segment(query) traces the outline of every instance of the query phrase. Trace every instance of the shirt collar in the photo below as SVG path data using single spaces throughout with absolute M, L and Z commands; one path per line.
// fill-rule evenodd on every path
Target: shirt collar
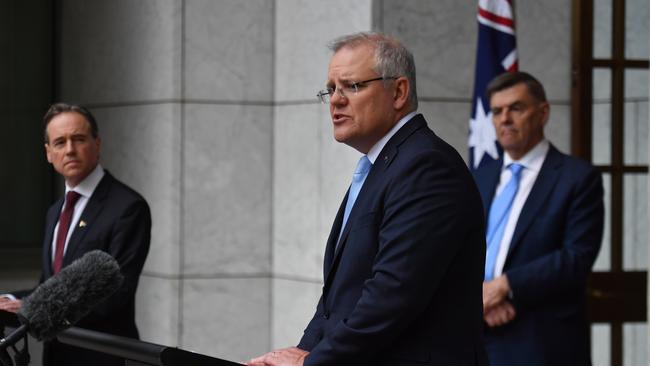
M 87 198 L 89 198 L 92 194 L 103 177 L 105 172 L 101 165 L 99 163 L 92 172 L 81 182 L 75 187 L 71 188 L 66 184 L 65 193 L 66 193 L 72 190 L 78 193 Z
M 366 155 L 372 164 L 374 163 L 385 146 L 390 139 L 397 131 L 414 117 L 417 113 L 417 111 L 412 111 L 399 120 L 384 137 L 383 137 L 370 149 Z
M 541 168 L 545 157 L 550 147 L 550 143 L 546 139 L 542 139 L 538 144 L 521 158 L 518 160 L 514 160 L 509 156 L 507 152 L 504 155 L 504 160 L 503 169 L 507 168 L 510 164 L 515 163 L 521 164 L 527 169 L 538 172 Z

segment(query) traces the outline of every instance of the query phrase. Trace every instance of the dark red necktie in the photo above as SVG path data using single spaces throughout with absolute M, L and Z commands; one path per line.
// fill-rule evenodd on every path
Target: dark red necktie
M 81 195 L 78 193 L 70 190 L 66 195 L 65 206 L 60 216 L 58 229 L 53 267 L 53 272 L 56 274 L 61 270 L 66 239 L 68 233 L 74 210 L 74 206 Z

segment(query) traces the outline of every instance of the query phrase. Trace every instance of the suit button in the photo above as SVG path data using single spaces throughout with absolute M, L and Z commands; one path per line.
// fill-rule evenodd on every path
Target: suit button
M 324 313 L 326 314 L 323 314 L 323 318 L 325 319 L 329 319 L 329 315 L 330 316 L 328 313 Z

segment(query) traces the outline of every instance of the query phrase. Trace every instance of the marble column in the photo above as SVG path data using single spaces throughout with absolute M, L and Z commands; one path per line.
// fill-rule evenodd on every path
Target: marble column
M 85 104 L 97 115 L 103 140 L 102 164 L 125 182 L 143 194 L 151 206 L 153 218 L 152 243 L 137 295 L 137 320 L 143 340 L 180 347 L 223 358 L 243 360 L 270 347 L 271 267 L 271 190 L 273 119 L 273 33 L 274 3 L 270 1 L 147 0 L 135 2 L 126 0 L 104 1 L 62 0 L 60 12 L 58 48 L 59 62 L 57 99 Z
M 132 2 L 127 0 L 103 1 L 64 0 L 60 2 L 57 21 L 57 100 L 85 104 L 95 114 L 103 140 L 101 163 L 117 177 L 141 193 L 149 202 L 153 215 L 152 245 L 140 283 L 137 301 L 137 320 L 143 339 L 160 343 L 175 344 L 179 343 L 179 299 L 181 267 L 181 223 L 183 121 L 181 113 L 182 3 L 173 0 Z
M 184 105 L 183 198 L 182 203 L 183 247 L 183 285 L 181 296 L 182 347 L 234 360 L 244 360 L 269 348 L 270 315 L 271 225 L 273 98 L 273 2 L 264 0 L 246 1 L 186 0 L 184 4 L 184 61 L 183 69 Z

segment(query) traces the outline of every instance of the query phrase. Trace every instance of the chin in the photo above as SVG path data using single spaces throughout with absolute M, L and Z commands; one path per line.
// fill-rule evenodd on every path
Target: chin
M 504 141 L 504 142 L 499 141 L 499 143 L 505 151 L 511 150 L 512 149 L 516 149 L 519 147 L 517 143 Z
M 335 131 L 333 135 L 334 138 L 337 142 L 344 143 L 349 139 L 349 138 L 350 137 L 343 133 L 338 133 Z

